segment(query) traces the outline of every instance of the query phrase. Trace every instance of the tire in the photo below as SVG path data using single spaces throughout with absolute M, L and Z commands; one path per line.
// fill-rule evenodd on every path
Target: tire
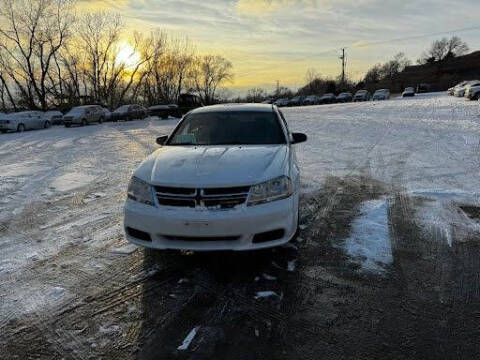
M 44 126 L 45 129 L 47 129 L 51 127 L 51 125 L 50 121 L 45 121 Z
M 70 128 L 71 126 L 71 124 L 65 124 L 66 129 L 67 128 Z
M 7 133 L 7 130 L 2 129 L 1 131 L 0 129 L 0 133 L 4 134 Z
M 25 125 L 23 124 L 19 124 L 17 128 L 17 132 L 24 132 L 25 130 Z
M 98 123 L 101 124 L 104 122 L 104 118 L 102 117 L 100 117 Z
M 88 124 L 86 120 L 84 118 L 81 123 L 81 126 L 87 126 Z

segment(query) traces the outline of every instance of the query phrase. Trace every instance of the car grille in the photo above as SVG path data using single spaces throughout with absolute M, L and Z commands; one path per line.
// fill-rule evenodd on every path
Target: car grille
M 250 188 L 249 186 L 224 188 L 206 188 L 202 189 L 190 188 L 183 188 L 156 186 L 155 189 L 158 202 L 161 206 L 183 207 L 196 208 L 205 208 L 213 210 L 220 210 L 231 209 L 246 202 Z

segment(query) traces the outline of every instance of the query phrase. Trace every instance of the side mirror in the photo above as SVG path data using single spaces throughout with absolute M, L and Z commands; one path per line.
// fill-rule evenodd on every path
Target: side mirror
M 156 139 L 156 143 L 160 145 L 164 145 L 168 138 L 168 136 L 166 135 L 162 136 L 161 136 Z
M 292 144 L 296 144 L 300 143 L 308 141 L 307 140 L 307 136 L 305 134 L 301 133 L 292 133 L 292 137 L 293 139 Z

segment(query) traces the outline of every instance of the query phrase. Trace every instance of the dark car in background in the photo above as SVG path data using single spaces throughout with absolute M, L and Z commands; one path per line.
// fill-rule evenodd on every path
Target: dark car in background
M 45 112 L 43 116 L 44 118 L 45 119 L 49 121 L 51 125 L 59 125 L 63 124 L 63 113 L 60 111 L 55 110 L 52 110 Z
M 144 119 L 148 116 L 148 112 L 146 108 L 140 105 L 134 104 L 125 105 L 121 106 L 111 113 L 111 117 L 112 121 L 117 121 L 121 120 L 130 121 L 137 119 Z
M 177 111 L 179 116 L 176 117 L 180 117 L 192 110 L 204 106 L 199 96 L 192 94 L 184 93 L 186 94 L 181 94 L 178 99 L 178 106 Z
M 303 105 L 303 101 L 305 97 L 303 96 L 296 96 L 289 100 L 288 106 L 299 106 Z
M 341 103 L 350 102 L 353 100 L 353 95 L 349 92 L 344 92 L 342 93 L 341 93 L 337 96 L 336 101 Z
M 148 111 L 151 116 L 155 116 L 160 118 L 163 119 L 167 119 L 171 116 L 177 118 L 181 118 L 182 116 L 178 106 L 175 104 L 169 104 L 167 105 L 156 105 L 149 107 Z
M 303 105 L 315 105 L 319 103 L 319 101 L 320 97 L 316 95 L 308 95 L 303 101 Z
M 324 94 L 319 100 L 319 103 L 322 104 L 331 104 L 336 103 L 336 96 L 332 93 L 326 93 L 328 94 Z
M 415 95 L 415 89 L 412 87 L 409 87 L 405 88 L 405 89 L 402 94 L 402 97 L 414 97 Z

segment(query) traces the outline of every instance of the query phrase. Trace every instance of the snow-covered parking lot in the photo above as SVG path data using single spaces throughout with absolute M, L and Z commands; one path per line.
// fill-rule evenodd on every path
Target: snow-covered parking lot
M 396 358 L 400 359 L 479 358 L 480 245 L 480 104 L 438 93 L 378 102 L 327 105 L 283 109 L 291 130 L 305 132 L 310 140 L 296 149 L 302 168 L 303 194 L 300 236 L 296 242 L 279 249 L 246 254 L 182 254 L 148 251 L 127 244 L 122 233 L 122 208 L 130 175 L 143 158 L 156 149 L 155 138 L 170 131 L 177 121 L 153 119 L 69 128 L 57 127 L 47 130 L 0 135 L 0 358 L 71 359 L 166 359 L 170 358 L 221 359 L 294 359 Z

